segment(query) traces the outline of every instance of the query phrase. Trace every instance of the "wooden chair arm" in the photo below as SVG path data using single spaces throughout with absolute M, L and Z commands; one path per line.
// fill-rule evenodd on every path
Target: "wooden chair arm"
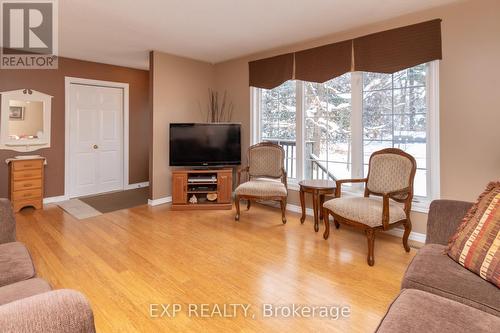
M 247 167 L 240 167 L 237 172 L 237 185 L 238 187 L 241 183 L 241 173 L 244 172 L 248 172 L 249 170 L 249 166 L 245 166 Z
M 406 188 L 386 193 L 383 194 L 383 205 L 382 220 L 383 230 L 387 230 L 389 226 L 389 199 L 392 198 L 397 195 L 406 194 L 410 195 L 411 191 L 411 190 L 410 186 Z M 405 211 L 407 211 L 406 207 L 406 203 L 405 206 Z
M 286 188 L 287 188 L 287 173 L 285 169 L 283 167 L 282 170 L 282 181 Z
M 341 185 L 344 183 L 365 183 L 367 182 L 367 178 L 364 178 L 360 179 L 344 179 L 336 180 L 336 184 L 335 195 L 337 198 L 341 196 Z

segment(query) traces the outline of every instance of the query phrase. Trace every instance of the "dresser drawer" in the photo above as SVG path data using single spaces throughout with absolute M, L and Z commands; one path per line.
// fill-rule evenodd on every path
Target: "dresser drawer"
M 38 169 L 28 170 L 29 169 L 25 170 L 13 171 L 12 174 L 13 180 L 16 182 L 22 180 L 37 178 L 41 178 L 42 176 L 42 169 Z
M 42 182 L 41 178 L 37 178 L 39 179 L 19 180 L 14 182 L 13 185 L 13 191 L 17 191 L 24 190 L 32 189 L 41 188 L 42 184 Z
M 42 209 L 43 207 L 43 203 L 41 198 L 32 198 L 34 199 L 18 200 L 13 202 L 12 205 L 15 213 L 19 211 L 23 208 L 25 207 L 32 206 L 37 209 Z
M 20 191 L 16 191 L 12 193 L 12 197 L 14 201 L 35 198 L 41 198 L 42 196 L 42 192 L 41 188 L 37 188 L 39 189 L 24 190 Z
M 16 161 L 12 162 L 13 164 L 13 170 L 16 171 L 26 170 L 33 169 L 41 169 L 43 165 L 43 160 L 27 160 L 25 161 Z

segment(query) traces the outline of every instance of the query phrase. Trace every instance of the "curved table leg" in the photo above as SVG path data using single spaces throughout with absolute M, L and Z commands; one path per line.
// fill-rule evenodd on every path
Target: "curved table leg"
M 318 206 L 319 202 L 318 193 L 315 189 L 315 191 L 313 191 L 313 204 L 314 222 L 314 228 L 315 232 L 318 232 L 319 228 L 318 215 Z
M 322 220 L 323 218 L 323 205 L 325 200 L 325 196 L 324 194 L 320 194 L 319 197 L 319 208 L 318 206 L 319 212 L 319 219 Z
M 300 192 L 300 196 L 301 212 L 302 214 L 300 220 L 301 224 L 303 224 L 305 220 L 306 216 L 305 209 L 305 193 L 301 187 Z

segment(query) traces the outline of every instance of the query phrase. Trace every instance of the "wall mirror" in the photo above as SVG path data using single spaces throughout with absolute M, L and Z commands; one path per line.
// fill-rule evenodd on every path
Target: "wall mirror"
M 13 91 L 1 92 L 1 105 L 0 148 L 24 152 L 50 147 L 50 139 L 51 133 L 50 129 L 51 119 L 51 102 L 52 96 L 30 89 L 22 89 Z

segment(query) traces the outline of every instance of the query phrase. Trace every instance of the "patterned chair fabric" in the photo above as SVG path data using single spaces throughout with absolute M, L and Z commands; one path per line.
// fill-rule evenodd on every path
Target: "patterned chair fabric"
M 325 228 L 324 238 L 327 239 L 329 234 L 329 214 L 333 215 L 336 228 L 342 223 L 349 224 L 364 230 L 367 238 L 368 246 L 367 262 L 369 266 L 374 266 L 374 244 L 376 231 L 390 229 L 400 224 L 404 225 L 404 231 L 402 240 L 405 251 L 409 252 L 408 238 L 411 231 L 411 220 L 409 215 L 413 196 L 413 184 L 416 168 L 416 161 L 412 156 L 397 148 L 386 148 L 373 153 L 370 158 L 368 174 L 367 178 L 357 179 L 337 180 L 336 198 L 323 203 Z M 341 183 L 365 183 L 364 197 L 341 197 Z M 369 197 L 370 195 L 378 196 L 378 198 Z
M 236 211 L 235 220 L 239 222 L 240 214 L 240 199 L 247 199 L 247 208 L 250 209 L 250 201 L 259 199 L 280 201 L 283 225 L 287 222 L 286 217 L 287 185 L 286 173 L 284 170 L 284 165 L 285 153 L 282 147 L 273 143 L 267 142 L 263 142 L 252 146 L 248 148 L 248 166 L 238 172 L 238 186 L 235 191 L 235 203 Z M 248 176 L 248 182 L 240 183 L 242 170 L 247 172 Z
M 249 174 L 250 178 L 259 177 L 265 177 L 278 178 L 282 176 L 282 170 L 284 167 L 284 152 L 281 147 L 269 146 L 260 146 L 250 147 L 249 152 Z
M 284 184 L 277 180 L 263 179 L 256 179 L 245 182 L 239 185 L 235 191 L 236 195 L 246 195 L 264 197 L 287 197 L 287 190 Z
M 349 220 L 356 221 L 372 227 L 382 226 L 382 220 L 383 204 L 381 200 L 379 199 L 367 197 L 343 197 L 330 200 L 324 203 L 324 207 L 334 212 L 338 215 Z M 389 207 L 389 224 L 405 219 L 406 215 L 402 207 L 396 203 L 390 202 Z
M 409 187 L 411 184 L 411 175 L 413 167 L 412 161 L 407 157 L 395 154 L 380 154 L 374 155 L 371 159 L 369 169 L 369 176 L 367 186 L 369 191 L 377 193 L 387 193 L 403 189 Z M 405 199 L 407 195 L 403 195 L 400 199 Z

